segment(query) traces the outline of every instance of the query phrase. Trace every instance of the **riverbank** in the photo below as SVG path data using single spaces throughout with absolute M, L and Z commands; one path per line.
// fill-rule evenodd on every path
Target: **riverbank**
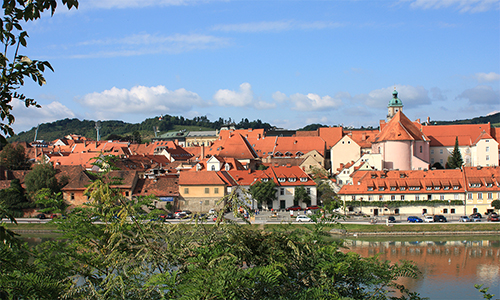
M 346 223 L 335 225 L 335 228 L 328 227 L 324 229 L 332 234 L 338 234 L 351 236 L 368 235 L 387 235 L 391 236 L 406 235 L 414 236 L 425 235 L 472 235 L 476 234 L 487 235 L 500 235 L 500 223 L 482 222 L 484 223 L 462 223 L 458 224 L 442 223 L 420 224 L 411 224 L 403 223 L 387 226 L 384 224 L 352 224 Z M 57 233 L 58 231 L 55 224 L 45 223 L 17 224 L 5 223 L 6 227 L 19 234 L 26 233 Z M 286 224 L 271 224 L 261 224 L 257 227 L 262 230 L 274 230 L 279 227 L 282 227 Z M 314 224 L 291 224 L 287 223 L 286 227 L 292 226 L 298 228 L 302 227 L 307 230 L 311 230 Z

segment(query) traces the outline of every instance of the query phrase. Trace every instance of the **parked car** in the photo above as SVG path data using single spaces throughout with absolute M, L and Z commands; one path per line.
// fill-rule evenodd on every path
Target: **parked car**
M 296 221 L 299 222 L 310 222 L 313 220 L 305 215 L 299 215 L 296 217 Z
M 46 219 L 47 218 L 45 214 L 38 214 L 36 217 L 39 219 Z
M 423 221 L 422 219 L 416 216 L 410 216 L 407 218 L 407 222 L 410 223 L 422 223 Z
M 434 222 L 434 217 L 432 216 L 425 216 L 424 221 L 424 222 L 431 223 L 429 222 Z
M 396 220 L 394 216 L 389 216 L 388 218 L 388 222 L 391 223 L 396 223 Z
M 462 216 L 459 218 L 459 222 L 470 222 L 470 220 L 468 216 Z
M 472 214 L 468 217 L 471 219 L 476 216 L 480 218 L 481 220 L 482 216 L 480 213 L 477 212 Z
M 500 219 L 498 215 L 499 214 L 493 213 L 489 214 L 489 215 L 487 219 L 487 221 L 493 222 L 497 222 L 500 221 Z
M 445 218 L 443 215 L 442 215 L 434 215 L 434 222 L 447 222 L 446 216 Z
M 475 216 L 470 217 L 470 221 L 473 222 L 481 222 L 481 218 L 479 216 L 475 215 Z
M 292 206 L 287 208 L 286 207 L 286 211 L 298 211 L 302 210 L 302 207 L 300 206 Z
M 210 209 L 208 213 L 209 215 L 213 215 L 217 213 L 218 212 L 214 209 Z
M 315 210 L 320 209 L 320 207 L 316 205 L 312 205 L 314 206 L 310 206 L 306 207 L 306 210 Z

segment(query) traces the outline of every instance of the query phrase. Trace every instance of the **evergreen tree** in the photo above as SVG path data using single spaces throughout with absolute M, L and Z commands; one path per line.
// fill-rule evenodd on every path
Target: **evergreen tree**
M 10 170 L 29 170 L 30 166 L 29 160 L 25 153 L 25 149 L 20 143 L 15 147 L 11 144 L 7 144 L 4 148 L 0 154 L 0 165 Z
M 463 164 L 464 163 L 459 149 L 458 138 L 457 136 L 456 139 L 454 149 L 451 155 L 451 156 L 448 157 L 447 166 L 448 169 L 452 169 L 461 168 L 461 167 Z

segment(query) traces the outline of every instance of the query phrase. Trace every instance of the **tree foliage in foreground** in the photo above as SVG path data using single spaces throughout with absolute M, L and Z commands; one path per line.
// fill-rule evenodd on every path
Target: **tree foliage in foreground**
M 280 230 L 268 232 L 256 230 L 250 226 L 235 224 L 219 216 L 217 224 L 208 226 L 201 220 L 185 223 L 168 224 L 157 222 L 143 222 L 151 218 L 141 209 L 146 205 L 151 205 L 151 199 L 141 199 L 135 202 L 127 201 L 118 190 L 111 188 L 111 182 L 116 180 L 103 173 L 88 187 L 87 192 L 91 200 L 88 206 L 73 210 L 67 217 L 56 221 L 64 235 L 61 240 L 46 242 L 31 250 L 24 246 L 0 244 L 0 288 L 2 298 L 13 299 L 239 299 L 420 299 L 417 294 L 410 293 L 394 281 L 401 277 L 415 277 L 419 273 L 415 266 L 406 262 L 395 264 L 373 258 L 364 258 L 354 253 L 341 251 L 338 245 L 326 240 L 323 231 L 314 228 L 322 228 L 328 224 L 318 220 L 307 233 L 285 224 Z M 222 199 L 226 205 L 235 207 L 244 206 L 234 193 Z M 404 293 L 399 298 L 392 295 L 393 289 Z M 103 224 L 93 222 L 97 217 Z
M 0 166 L 2 166 L 9 170 L 29 170 L 31 164 L 29 161 L 29 159 L 25 153 L 25 148 L 19 143 L 15 148 L 12 144 L 8 144 L 0 151 Z

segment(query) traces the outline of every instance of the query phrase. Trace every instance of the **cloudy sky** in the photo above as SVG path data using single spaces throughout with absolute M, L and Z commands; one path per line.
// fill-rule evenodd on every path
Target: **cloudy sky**
M 23 26 L 29 33 L 28 47 L 20 52 L 30 58 L 50 61 L 56 72 L 46 72 L 47 84 L 41 87 L 29 82 L 20 91 L 41 103 L 42 109 L 26 108 L 15 102 L 15 132 L 28 130 L 40 123 L 75 117 L 88 120 L 120 120 L 135 123 L 151 117 L 167 114 L 190 118 L 205 115 L 211 120 L 222 118 L 261 120 L 283 128 L 296 129 L 312 123 L 351 126 L 376 126 L 386 115 L 386 108 L 395 86 L 404 105 L 404 112 L 411 119 L 451 120 L 483 116 L 500 110 L 500 0 L 348 0 L 298 1 L 258 0 L 80 0 L 80 9 L 69 11 L 60 6 L 54 16 L 45 15 L 42 19 Z

